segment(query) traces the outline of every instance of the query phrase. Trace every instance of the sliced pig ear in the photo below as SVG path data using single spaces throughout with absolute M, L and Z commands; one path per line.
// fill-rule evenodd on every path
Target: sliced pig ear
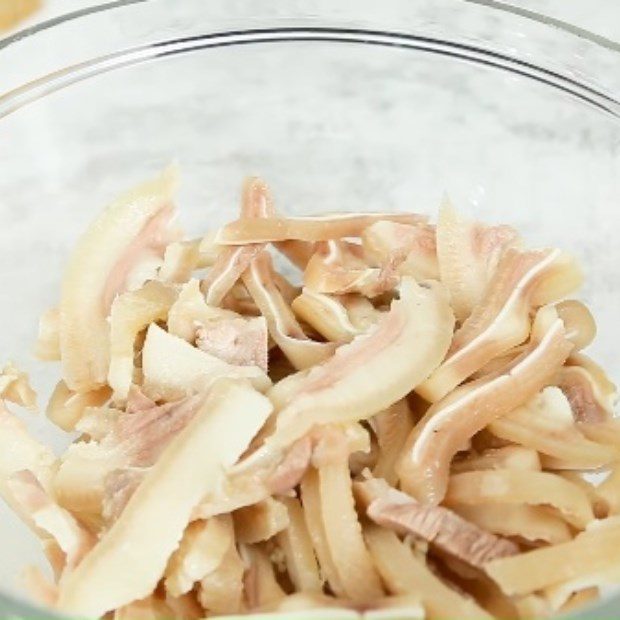
M 519 244 L 519 237 L 515 230 L 507 226 L 488 226 L 468 220 L 458 215 L 446 196 L 440 208 L 437 229 L 437 249 L 441 279 L 450 292 L 452 306 L 458 320 L 463 321 L 481 300 L 488 282 L 494 272 L 498 262 L 505 249 Z
M 109 205 L 80 238 L 68 262 L 63 278 L 60 308 L 60 346 L 64 379 L 68 387 L 75 391 L 90 391 L 106 383 L 109 360 L 109 328 L 107 318 L 114 296 L 127 288 L 132 272 L 143 264 L 163 255 L 166 247 L 178 234 L 170 225 L 175 213 L 172 197 L 177 184 L 177 171 L 170 167 L 158 177 L 128 192 Z
M 445 289 L 434 280 L 419 285 L 411 278 L 404 277 L 400 289 L 400 297 L 369 332 L 340 347 L 332 358 L 312 369 L 298 390 L 294 399 L 279 414 L 273 442 L 288 444 L 301 436 L 314 424 L 327 423 L 340 423 L 365 419 L 388 407 L 405 396 L 428 376 L 439 364 L 444 357 L 452 337 L 454 320 Z
M 29 376 L 24 372 L 19 369 L 12 363 L 7 363 L 0 373 L 0 400 L 8 401 L 35 411 L 37 410 L 37 400 L 36 393 L 30 383 Z
M 530 343 L 520 356 L 492 375 L 465 384 L 457 388 L 430 408 L 411 433 L 399 464 L 398 469 L 403 489 L 420 500 L 429 503 L 439 503 L 445 495 L 450 464 L 455 454 L 461 449 L 463 442 L 471 438 L 489 424 L 526 402 L 552 381 L 554 376 L 570 354 L 573 345 L 565 336 L 564 325 L 552 306 L 539 309 L 534 322 Z
M 151 324 L 147 332 L 142 354 L 143 389 L 148 396 L 155 399 L 175 400 L 197 391 L 205 390 L 217 379 L 224 377 L 249 379 L 258 389 L 266 390 L 272 385 L 266 373 L 256 366 L 238 366 L 229 364 L 214 356 L 198 349 L 181 339 L 168 333 L 155 324 Z

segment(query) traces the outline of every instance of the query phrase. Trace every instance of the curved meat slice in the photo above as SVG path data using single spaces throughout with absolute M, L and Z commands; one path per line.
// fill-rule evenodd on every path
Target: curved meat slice
M 581 281 L 581 273 L 570 259 L 558 250 L 529 251 L 523 252 L 509 248 L 503 255 L 485 292 L 484 300 L 478 304 L 455 334 L 446 359 L 424 384 L 418 387 L 417 392 L 432 403 L 442 398 L 463 381 L 492 360 L 525 341 L 530 333 L 530 313 L 536 306 L 551 302 L 572 291 Z
M 176 290 L 170 286 L 157 281 L 149 281 L 138 290 L 126 292 L 116 297 L 112 305 L 110 316 L 110 360 L 107 381 L 113 392 L 113 398 L 116 403 L 121 403 L 126 401 L 134 379 L 135 342 L 139 334 L 152 323 L 161 322 L 165 320 L 170 309 L 176 300 L 177 294 Z
M 262 252 L 252 262 L 251 267 L 243 274 L 243 281 L 258 308 L 267 321 L 270 335 L 296 369 L 302 369 L 310 367 L 332 356 L 336 348 L 336 343 L 323 343 L 310 340 L 296 319 L 294 314 L 274 282 L 272 261 L 268 253 Z
M 289 522 L 288 513 L 285 506 L 277 500 L 270 497 L 255 504 L 241 508 L 233 512 L 233 517 L 235 532 L 235 538 L 238 543 L 252 544 L 268 540 L 286 528 Z
M 213 266 L 202 283 L 201 289 L 205 296 L 207 304 L 214 306 L 220 306 L 229 292 L 258 254 L 264 249 L 265 245 L 260 243 L 237 247 L 223 247 L 220 252 Z M 253 227 L 257 218 L 266 218 L 276 215 L 271 194 L 266 184 L 261 180 L 255 177 L 249 177 L 244 183 L 242 191 L 241 210 L 241 221 L 246 219 L 250 220 Z
M 27 374 L 19 369 L 12 363 L 7 363 L 0 373 L 0 400 L 8 401 L 29 409 L 35 411 L 37 410 L 37 402 L 36 393 L 30 384 L 29 378 Z
M 365 510 L 370 519 L 379 525 L 393 530 L 402 535 L 410 534 L 425 539 L 438 549 L 447 553 L 473 567 L 480 568 L 487 562 L 493 559 L 518 554 L 520 548 L 514 543 L 489 532 L 464 519 L 455 512 L 440 506 L 423 506 L 406 494 L 384 484 L 375 486 L 374 497 Z M 377 480 L 370 482 L 381 482 Z
M 359 336 L 349 344 L 342 345 L 330 360 L 311 369 L 291 400 L 278 415 L 275 434 L 266 442 L 267 448 L 288 446 L 316 424 L 335 423 L 365 419 L 385 409 L 404 397 L 436 368 L 445 354 L 451 337 L 454 321 L 444 289 L 439 283 L 431 282 L 419 286 L 413 279 L 404 277 L 400 289 L 400 298 L 392 303 L 391 308 L 368 334 Z
M 166 247 L 162 263 L 157 275 L 158 280 L 168 283 L 185 283 L 190 279 L 194 270 L 206 267 L 210 267 L 212 264 L 211 257 L 207 254 L 202 254 L 200 249 L 202 241 L 201 239 L 192 239 L 194 240 L 178 241 L 171 243 Z
M 258 546 L 246 545 L 240 545 L 239 552 L 244 561 L 246 568 L 243 579 L 245 602 L 249 610 L 259 610 L 276 605 L 284 599 L 286 595 L 276 579 L 272 562 L 265 550 Z
M 455 454 L 459 451 L 465 440 L 470 439 L 494 420 L 505 415 L 531 398 L 550 382 L 572 350 L 572 344 L 566 339 L 563 324 L 552 307 L 540 309 L 536 317 L 530 343 L 524 353 L 496 374 L 465 384 L 431 407 L 411 433 L 398 468 L 402 489 L 425 503 L 439 504 L 445 494 L 450 464 Z
M 542 472 L 511 470 L 489 470 L 478 472 L 467 472 L 453 475 L 450 480 L 445 499 L 446 505 L 459 504 L 475 505 L 482 504 L 504 504 L 552 506 L 560 513 L 566 522 L 578 529 L 584 529 L 594 518 L 590 500 L 587 495 L 579 486 L 557 475 L 547 472 Z
M 316 243 L 296 240 L 287 240 L 274 243 L 277 250 L 282 254 L 296 267 L 303 271 L 306 267 L 316 248 Z
M 51 396 L 46 409 L 46 414 L 49 420 L 59 427 L 66 431 L 73 431 L 88 407 L 102 407 L 110 398 L 112 393 L 108 386 L 104 386 L 92 391 L 87 392 L 77 393 L 71 390 L 66 386 L 65 382 L 61 380 L 56 386 Z
M 467 471 L 473 471 L 493 469 L 514 469 L 536 471 L 542 470 L 540 459 L 538 452 L 534 449 L 511 445 L 501 448 L 494 448 L 486 450 L 479 454 L 473 454 L 461 459 L 453 461 L 451 467 L 451 473 L 461 473 Z
M 222 561 L 227 550 L 234 541 L 234 533 L 231 520 L 228 514 L 205 520 L 198 520 L 189 524 L 184 533 L 179 546 L 169 559 L 165 574 L 165 588 L 171 595 L 178 597 L 192 590 L 195 584 L 218 567 Z
M 570 403 L 576 421 L 581 423 L 588 424 L 607 422 L 613 418 L 614 412 L 613 407 L 617 397 L 616 387 L 607 377 L 603 370 L 589 358 L 582 354 L 571 355 L 564 367 L 559 370 L 555 384 L 564 392 Z
M 365 228 L 378 221 L 385 220 L 409 224 L 425 223 L 428 219 L 424 216 L 415 214 L 367 213 L 339 213 L 339 214 L 315 216 L 280 218 L 282 217 L 266 217 L 252 222 L 242 218 L 225 226 L 218 231 L 215 239 L 216 243 L 223 245 L 239 245 L 296 240 L 312 242 L 352 237 L 359 237 Z
M 177 547 L 195 506 L 207 495 L 214 492 L 224 481 L 224 471 L 239 458 L 272 411 L 268 400 L 245 383 L 222 380 L 215 384 L 191 421 L 166 447 L 161 456 L 149 471 L 121 515 L 74 571 L 61 581 L 58 608 L 66 612 L 87 617 L 98 617 L 109 611 L 150 594 L 163 575 L 169 558 Z M 230 423 L 231 417 L 237 421 L 234 425 Z
M 302 320 L 308 324 L 326 339 L 335 342 L 349 342 L 363 331 L 355 327 L 351 321 L 347 310 L 338 297 L 316 292 L 308 288 L 304 288 L 301 294 L 295 298 L 291 305 L 293 312 Z
M 266 320 L 262 317 L 248 319 L 240 318 L 224 319 L 199 326 L 196 331 L 196 347 L 234 366 L 255 366 L 267 373 L 268 367 L 268 333 Z
M 612 446 L 597 443 L 586 438 L 575 423 L 570 403 L 561 390 L 556 387 L 547 387 L 530 401 L 507 415 L 492 422 L 488 428 L 493 434 L 501 438 L 536 450 L 541 453 L 565 462 L 570 468 L 579 470 L 600 468 L 616 460 L 619 456 L 618 449 Z
M 365 261 L 360 246 L 344 241 L 333 240 L 317 243 L 315 252 L 309 261 L 304 272 L 304 283 L 305 287 L 317 293 L 341 295 L 351 293 L 359 293 L 367 297 L 376 297 L 395 288 L 399 282 L 399 278 L 396 266 L 399 261 L 391 261 L 386 263 L 379 268 L 370 267 Z
M 199 324 L 206 325 L 222 319 L 231 319 L 238 318 L 237 314 L 231 311 L 207 305 L 200 289 L 199 280 L 193 279 L 187 282 L 181 287 L 176 300 L 169 310 L 167 320 L 168 333 L 178 337 L 192 344 L 195 342 L 197 328 Z
M 450 291 L 452 307 L 458 320 L 462 323 L 482 300 L 486 288 L 504 251 L 508 248 L 519 244 L 519 236 L 515 230 L 507 226 L 487 226 L 480 223 L 471 221 L 459 216 L 446 200 L 440 209 L 436 233 L 437 249 L 441 279 Z
M 265 390 L 272 384 L 267 375 L 257 366 L 240 366 L 229 364 L 219 358 L 194 347 L 183 340 L 171 335 L 153 323 L 148 330 L 142 353 L 143 389 L 146 394 L 154 399 L 174 400 L 195 392 L 207 389 L 216 379 L 224 377 L 249 379 L 258 389 Z
M 597 332 L 596 324 L 593 316 L 585 304 L 577 300 L 566 300 L 556 304 L 556 309 L 560 318 L 563 320 L 567 334 L 567 338 L 573 342 L 575 352 L 579 351 L 591 344 L 595 337 Z
M 109 359 L 109 327 L 106 319 L 115 296 L 126 289 L 138 287 L 149 277 L 142 270 L 146 262 L 154 267 L 154 262 L 160 262 L 166 247 L 178 234 L 170 225 L 175 213 L 172 203 L 172 196 L 176 183 L 176 170 L 168 169 L 161 176 L 130 191 L 112 203 L 81 237 L 67 265 L 63 280 L 60 307 L 60 345 L 63 368 L 63 378 L 70 389 L 80 392 L 95 389 L 106 383 Z
M 32 471 L 28 470 L 21 470 L 11 475 L 6 483 L 13 500 L 19 508 L 18 512 L 27 516 L 26 521 L 31 523 L 35 531 L 43 538 L 51 536 L 65 555 L 65 568 L 70 570 L 76 567 L 82 559 L 90 550 L 95 542 L 94 537 L 80 525 L 72 515 L 52 500 Z
M 378 267 L 391 264 L 395 265 L 399 275 L 410 275 L 419 280 L 432 279 L 439 279 L 439 269 L 436 244 L 435 227 L 425 224 L 410 225 L 387 221 L 379 221 L 366 228 L 362 234 L 362 242 L 364 250 L 364 255 L 371 265 Z

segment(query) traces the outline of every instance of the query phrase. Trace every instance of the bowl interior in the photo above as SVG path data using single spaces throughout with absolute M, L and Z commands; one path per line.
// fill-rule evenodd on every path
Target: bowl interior
M 57 302 L 63 265 L 77 236 L 115 194 L 177 159 L 182 169 L 182 187 L 179 194 L 181 221 L 189 236 L 197 236 L 235 216 L 243 176 L 259 174 L 273 187 L 279 210 L 290 215 L 332 211 L 417 210 L 434 216 L 445 194 L 459 210 L 486 221 L 513 224 L 523 231 L 530 245 L 562 247 L 580 257 L 587 277 L 583 295 L 598 320 L 599 336 L 590 353 L 607 366 L 612 377 L 620 377 L 618 314 L 620 310 L 619 245 L 616 240 L 620 189 L 620 124 L 614 115 L 533 77 L 432 50 L 367 43 L 361 34 L 349 41 L 283 39 L 184 51 L 92 76 L 26 105 L 0 121 L 0 290 L 4 291 L 0 310 L 2 359 L 12 359 L 31 373 L 43 404 L 58 376 L 58 367 L 33 360 L 32 351 L 40 312 Z M 15 577 L 25 564 L 42 562 L 38 546 L 24 526 L 1 505 L 0 542 L 4 551 L 0 569 L 0 582 L 9 594 L 20 593 Z M 25 417 L 36 433 L 60 446 L 65 440 L 40 418 Z

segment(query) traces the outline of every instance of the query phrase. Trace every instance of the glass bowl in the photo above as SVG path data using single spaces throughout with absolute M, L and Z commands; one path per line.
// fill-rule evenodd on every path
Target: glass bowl
M 34 361 L 32 352 L 39 313 L 57 301 L 63 263 L 78 234 L 111 197 L 177 159 L 183 180 L 179 198 L 183 226 L 192 234 L 217 226 L 235 214 L 242 177 L 258 173 L 273 186 L 279 209 L 290 214 L 351 210 L 415 210 L 434 214 L 445 193 L 459 209 L 487 221 L 515 224 L 532 244 L 559 245 L 581 258 L 588 276 L 583 294 L 598 319 L 599 337 L 591 351 L 619 378 L 620 249 L 616 228 L 620 196 L 620 54 L 614 43 L 563 30 L 530 13 L 527 17 L 497 7 L 447 0 L 359 0 L 355 2 L 252 0 L 185 0 L 181 2 L 122 0 L 89 8 L 39 25 L 0 41 L 0 320 L 0 352 L 29 371 L 44 403 L 59 369 Z M 17 576 L 23 565 L 42 562 L 38 544 L 22 524 L 3 506 L 1 510 L 0 614 L 4 618 L 50 618 L 54 615 L 22 601 Z M 40 416 L 22 415 L 34 432 L 59 447 L 67 441 Z M 581 612 L 580 618 L 619 617 L 620 599 L 611 598 L 597 607 Z

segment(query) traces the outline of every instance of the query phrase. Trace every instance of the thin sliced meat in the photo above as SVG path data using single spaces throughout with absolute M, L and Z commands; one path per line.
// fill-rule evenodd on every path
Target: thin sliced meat
M 301 327 L 292 311 L 274 282 L 272 261 L 268 253 L 263 252 L 254 259 L 250 267 L 243 276 L 243 281 L 254 301 L 267 321 L 270 335 L 296 369 L 304 369 L 312 366 L 331 357 L 336 349 L 336 343 L 323 343 L 310 340 Z
M 151 324 L 147 332 L 142 354 L 143 390 L 147 395 L 155 400 L 174 400 L 199 391 L 204 391 L 216 380 L 223 377 L 248 379 L 259 389 L 265 390 L 272 384 L 265 372 L 256 366 L 240 366 L 230 364 L 189 344 L 183 340 L 168 333 L 155 324 Z
M 60 307 L 60 345 L 63 368 L 63 378 L 70 389 L 80 392 L 95 389 L 106 383 L 109 360 L 109 328 L 107 317 L 115 296 L 125 290 L 139 287 L 144 281 L 153 276 L 167 245 L 177 237 L 177 231 L 170 226 L 175 213 L 172 203 L 172 195 L 176 186 L 176 170 L 168 169 L 159 177 L 128 192 L 112 203 L 81 237 L 67 265 L 63 280 Z M 145 263 L 151 269 L 151 275 L 144 272 Z
M 422 287 L 409 278 L 403 278 L 399 299 L 393 302 L 390 310 L 369 333 L 358 337 L 349 344 L 342 345 L 330 360 L 311 369 L 290 401 L 278 415 L 276 432 L 267 441 L 267 446 L 288 446 L 317 423 L 340 423 L 365 419 L 400 400 L 429 375 L 445 355 L 451 336 L 454 320 L 443 288 L 440 284 L 429 282 Z
M 471 438 L 493 421 L 505 415 L 531 398 L 550 382 L 571 351 L 573 345 L 566 339 L 563 324 L 552 307 L 547 307 L 538 311 L 529 346 L 519 358 L 494 375 L 471 382 L 458 388 L 428 410 L 411 434 L 398 468 L 402 489 L 425 503 L 438 504 L 444 496 L 447 484 L 450 463 L 465 441 Z
M 434 227 L 426 224 L 410 225 L 387 221 L 379 221 L 366 228 L 362 234 L 362 240 L 364 251 L 364 255 L 371 265 L 377 267 L 389 265 L 396 265 L 397 272 L 401 275 L 410 275 L 420 280 L 431 279 L 439 279 L 439 268 Z
M 537 451 L 531 448 L 525 448 L 521 446 L 514 446 L 510 445 L 502 448 L 494 448 L 488 449 L 478 454 L 471 454 L 461 459 L 456 459 L 452 462 L 451 469 L 451 473 L 461 473 L 467 471 L 473 471 L 495 469 L 512 469 L 538 471 L 542 469 L 539 455 Z
M 573 342 L 575 352 L 579 351 L 592 343 L 596 336 L 597 330 L 594 318 L 587 306 L 578 300 L 566 300 L 556 304 L 556 309 L 560 317 L 564 322 L 567 333 L 567 338 Z
M 445 499 L 446 505 L 459 504 L 475 505 L 480 504 L 509 504 L 543 506 L 551 506 L 559 512 L 566 522 L 578 529 L 584 529 L 594 518 L 590 500 L 586 494 L 579 486 L 557 475 L 547 472 L 542 472 L 511 470 L 490 470 L 477 472 L 466 472 L 453 475 L 450 480 Z
M 135 493 L 119 518 L 74 571 L 61 581 L 58 608 L 65 612 L 83 616 L 98 617 L 106 612 L 148 595 L 153 590 L 164 573 L 169 557 L 176 549 L 194 508 L 203 497 L 217 489 L 225 477 L 224 470 L 237 460 L 272 411 L 268 400 L 245 383 L 222 380 L 215 385 L 188 426 L 171 441 Z M 238 422 L 231 426 L 230 417 L 235 417 Z
M 316 244 L 312 242 L 308 242 L 296 240 L 287 240 L 274 243 L 277 250 L 287 258 L 294 266 L 303 271 L 306 267 L 316 248 Z
M 205 325 L 224 319 L 231 319 L 238 318 L 237 314 L 229 310 L 208 306 L 200 290 L 199 280 L 193 279 L 183 285 L 180 290 L 177 299 L 168 312 L 167 325 L 169 333 L 193 344 L 195 340 L 197 328 L 200 324 Z
M 113 398 L 115 402 L 124 402 L 134 381 L 134 369 L 135 345 L 138 335 L 152 323 L 163 322 L 167 317 L 169 311 L 176 300 L 177 294 L 176 290 L 170 286 L 157 281 L 149 281 L 138 290 L 126 292 L 116 297 L 112 305 L 110 315 L 110 360 L 107 383 L 113 390 Z
M 27 374 L 19 369 L 13 363 L 7 363 L 0 373 L 0 400 L 4 400 L 35 411 L 37 410 L 37 400 L 36 393 L 31 386 L 29 378 Z
M 56 386 L 51 396 L 46 409 L 46 414 L 49 420 L 62 429 L 66 431 L 71 431 L 75 429 L 88 407 L 101 407 L 110 399 L 112 392 L 108 386 L 103 386 L 93 391 L 78 393 L 73 391 L 68 388 L 64 381 L 61 380 Z
M 233 513 L 233 518 L 235 530 L 235 538 L 238 543 L 252 544 L 268 540 L 286 528 L 289 524 L 288 513 L 285 506 L 277 500 L 270 497 L 253 505 L 241 508 Z
M 304 272 L 304 286 L 310 290 L 318 293 L 342 295 L 352 293 L 359 293 L 367 297 L 373 298 L 393 289 L 399 284 L 399 278 L 396 267 L 397 261 L 388 262 L 379 268 L 370 267 L 365 261 L 358 245 L 343 241 L 333 240 L 317 243 L 315 252 L 309 261 Z
M 304 288 L 301 294 L 293 300 L 291 307 L 297 317 L 304 321 L 314 329 L 326 339 L 335 342 L 342 343 L 349 342 L 363 331 L 354 326 L 345 307 L 338 296 L 324 294 L 315 292 L 308 288 Z
M 246 319 L 240 318 L 225 319 L 198 326 L 196 333 L 196 347 L 234 366 L 256 366 L 266 373 L 268 369 L 268 332 L 266 320 L 262 317 Z
M 410 496 L 385 484 L 378 484 L 374 490 L 374 497 L 367 507 L 366 512 L 369 518 L 379 525 L 393 530 L 402 535 L 410 534 L 424 539 L 443 552 L 447 553 L 473 567 L 480 568 L 490 560 L 519 553 L 519 548 L 515 543 L 495 535 L 466 520 L 453 511 L 440 506 L 425 506 L 420 504 Z M 371 482 L 381 482 L 377 480 Z
M 505 250 L 519 244 L 519 237 L 516 231 L 508 226 L 489 226 L 460 217 L 446 200 L 440 209 L 436 234 L 440 276 L 450 292 L 452 306 L 458 320 L 463 322 L 481 301 L 488 283 L 495 271 L 497 265 Z
M 427 217 L 415 214 L 360 213 L 342 214 L 285 218 L 275 217 L 270 217 L 250 222 L 246 219 L 240 219 L 225 226 L 218 231 L 215 239 L 216 243 L 224 245 L 239 245 L 296 240 L 312 242 L 360 236 L 364 229 L 377 221 L 386 220 L 409 224 L 426 223 Z
M 614 413 L 614 404 L 617 398 L 616 386 L 609 380 L 603 370 L 589 358 L 582 354 L 577 354 L 570 357 L 566 365 L 559 370 L 555 383 L 564 393 L 569 401 L 577 422 L 588 424 L 593 424 L 610 421 Z
M 245 601 L 249 610 L 256 610 L 271 606 L 276 605 L 286 597 L 285 592 L 277 581 L 271 559 L 263 548 L 253 545 L 240 545 L 239 551 L 247 567 L 243 578 Z
M 563 462 L 572 469 L 596 469 L 609 464 L 617 459 L 620 455 L 618 448 L 588 440 L 574 421 L 570 402 L 559 388 L 550 386 L 525 404 L 507 415 L 492 422 L 487 428 L 496 436 L 526 447 L 532 448 L 543 454 Z
M 212 306 L 220 306 L 227 295 L 258 254 L 263 251 L 265 244 L 258 243 L 239 247 L 222 248 L 213 266 L 202 283 L 201 288 L 207 303 Z M 257 178 L 251 177 L 245 180 L 242 191 L 241 210 L 241 218 L 253 221 L 258 218 L 265 218 L 275 215 L 271 194 L 265 183 Z
M 424 384 L 417 388 L 418 393 L 430 402 L 436 402 L 465 380 L 492 360 L 524 342 L 530 334 L 530 313 L 540 305 L 551 302 L 573 291 L 581 283 L 581 273 L 574 262 L 558 250 L 529 251 L 524 252 L 509 248 L 504 254 L 485 292 L 484 299 L 478 304 L 455 334 L 446 359 Z
M 64 564 L 68 570 L 74 569 L 94 545 L 95 539 L 88 531 L 84 529 L 72 515 L 52 500 L 32 471 L 28 470 L 21 470 L 11 475 L 6 483 L 13 500 L 19 507 L 19 512 L 23 515 L 27 515 L 27 520 L 39 536 L 43 538 L 51 536 L 65 555 Z
M 227 551 L 234 540 L 234 534 L 232 521 L 229 515 L 222 515 L 206 520 L 198 520 L 189 524 L 184 533 L 179 546 L 170 558 L 166 567 L 164 584 L 167 592 L 173 596 L 178 597 L 191 591 L 195 584 L 217 568 L 221 563 Z

